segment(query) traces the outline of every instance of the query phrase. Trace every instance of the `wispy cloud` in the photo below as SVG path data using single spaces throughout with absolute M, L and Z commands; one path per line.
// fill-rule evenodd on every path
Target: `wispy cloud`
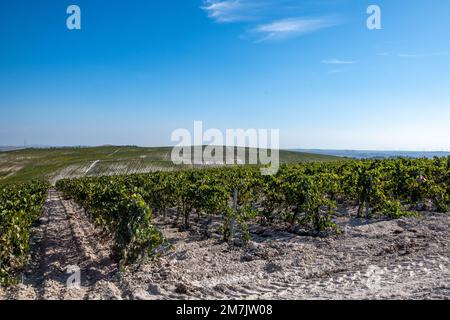
M 386 52 L 380 52 L 382 53 L 377 53 L 378 56 L 389 57 L 408 58 L 422 58 L 433 57 L 446 56 L 450 56 L 450 52 L 439 52 L 419 53 L 396 53 L 398 54 Z
M 429 57 L 446 56 L 450 56 L 450 52 L 436 52 L 432 53 L 425 53 L 419 54 L 401 53 L 397 54 L 397 57 L 404 58 L 420 58 Z
M 322 60 L 322 63 L 325 64 L 339 65 L 343 65 L 354 64 L 358 62 L 358 61 L 349 60 L 333 59 L 329 59 L 327 60 Z
M 339 20 L 332 16 L 311 18 L 299 16 L 304 12 L 306 3 L 310 5 L 309 0 L 299 5 L 297 0 L 204 0 L 201 9 L 205 11 L 210 19 L 217 23 L 227 23 L 250 22 L 246 32 L 240 35 L 241 39 L 252 40 L 257 43 L 261 42 L 287 39 L 313 32 L 340 24 Z M 317 6 L 316 1 L 313 6 Z
M 282 19 L 265 24 L 259 25 L 249 32 L 257 36 L 256 42 L 273 41 L 286 39 L 314 32 L 324 28 L 331 27 L 337 24 L 336 19 L 326 18 L 318 18 L 314 19 L 300 18 L 288 18 L 286 19 Z
M 261 6 L 261 3 L 256 2 L 248 0 L 205 0 L 202 9 L 208 13 L 208 17 L 219 23 L 228 23 L 242 21 L 253 20 L 257 11 L 256 9 Z
M 261 20 L 276 16 L 280 17 L 285 16 L 287 13 L 292 14 L 304 8 L 298 5 L 298 0 L 202 0 L 203 2 L 201 9 L 205 11 L 212 20 L 218 23 L 246 22 L 251 21 Z

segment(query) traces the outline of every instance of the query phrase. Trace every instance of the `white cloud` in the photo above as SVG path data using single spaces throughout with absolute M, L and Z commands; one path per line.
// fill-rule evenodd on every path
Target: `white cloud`
M 272 41 L 290 38 L 319 30 L 324 28 L 331 27 L 338 24 L 336 19 L 329 17 L 308 18 L 300 17 L 285 18 L 287 13 L 295 15 L 300 8 L 295 0 L 203 0 L 203 6 L 200 8 L 205 11 L 210 19 L 218 23 L 227 23 L 264 21 L 259 24 L 248 27 L 246 34 L 241 34 L 240 38 L 245 39 L 252 39 L 256 42 Z
M 358 61 L 347 60 L 333 59 L 329 59 L 327 60 L 323 60 L 322 63 L 327 64 L 339 65 L 354 64 L 358 62 Z
M 247 0 L 205 0 L 204 4 L 201 8 L 208 13 L 208 17 L 219 23 L 226 23 L 242 21 L 251 20 L 253 17 L 254 13 L 252 9 L 256 9 L 259 5 L 257 3 Z
M 318 30 L 336 25 L 336 21 L 326 18 L 309 19 L 303 18 L 288 18 L 279 20 L 266 24 L 259 25 L 250 32 L 259 36 L 257 42 L 276 40 L 280 40 L 294 37 L 313 32 Z
M 401 58 L 414 58 L 419 57 L 424 55 L 412 54 L 406 54 L 400 53 L 396 55 Z
M 413 53 L 402 53 L 392 54 L 388 52 L 381 52 L 376 54 L 379 56 L 386 57 L 392 57 L 390 56 L 401 58 L 420 58 L 433 57 L 446 56 L 450 56 L 450 52 L 443 52 L 419 53 L 421 54 Z
M 419 58 L 430 57 L 445 56 L 449 56 L 450 54 L 450 52 L 436 52 L 434 53 L 415 54 L 409 54 L 401 53 L 397 54 L 397 57 L 404 58 Z

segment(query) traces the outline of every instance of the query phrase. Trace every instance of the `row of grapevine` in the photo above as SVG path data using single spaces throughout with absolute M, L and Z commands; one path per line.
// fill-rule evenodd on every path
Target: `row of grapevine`
M 0 190 L 0 284 L 7 284 L 15 280 L 15 275 L 27 262 L 29 257 L 30 237 L 30 230 L 32 225 L 40 216 L 49 186 L 47 183 L 39 182 L 32 182 L 27 184 L 2 186 Z
M 125 182 L 120 183 L 119 178 L 112 179 L 107 177 L 89 178 L 77 180 L 61 180 L 57 182 L 57 188 L 67 196 L 73 197 L 88 213 L 94 224 L 102 228 L 113 237 L 114 245 L 114 253 L 121 267 L 131 263 L 139 262 L 149 256 L 153 256 L 156 252 L 165 242 L 163 236 L 151 222 L 151 209 L 145 202 L 141 196 L 136 192 L 135 188 L 126 188 Z
M 450 181 L 449 159 L 443 158 L 434 159 L 399 159 L 352 161 L 348 160 L 330 163 L 311 163 L 282 165 L 278 173 L 272 176 L 261 176 L 258 166 L 238 166 L 204 169 L 195 169 L 167 172 L 161 172 L 102 178 L 88 178 L 76 180 L 66 180 L 59 183 L 59 188 L 71 195 L 86 208 L 97 222 L 117 233 L 117 221 L 132 219 L 134 213 L 127 213 L 129 207 L 121 202 L 129 203 L 130 194 L 145 202 L 156 213 L 166 216 L 168 209 L 176 209 L 175 222 L 189 228 L 192 215 L 221 217 L 223 238 L 226 241 L 233 237 L 236 227 L 245 241 L 249 238 L 248 221 L 258 222 L 263 224 L 282 223 L 292 226 L 299 224 L 315 232 L 338 230 L 333 220 L 337 206 L 357 207 L 357 215 L 369 218 L 382 215 L 391 218 L 396 218 L 422 210 L 448 212 L 450 197 L 449 189 Z

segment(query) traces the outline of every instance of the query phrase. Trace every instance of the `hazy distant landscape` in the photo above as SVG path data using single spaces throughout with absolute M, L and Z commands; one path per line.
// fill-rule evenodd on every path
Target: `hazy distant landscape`
M 450 155 L 450 151 L 394 151 L 360 150 L 335 150 L 313 149 L 297 149 L 293 151 L 295 151 L 312 153 L 317 154 L 328 155 L 342 157 L 346 157 L 360 159 L 383 158 L 393 158 L 397 157 L 414 158 L 425 158 L 442 157 Z
M 19 147 L 7 146 L 0 146 L 0 152 L 5 151 L 9 151 L 14 150 L 23 149 L 23 147 Z

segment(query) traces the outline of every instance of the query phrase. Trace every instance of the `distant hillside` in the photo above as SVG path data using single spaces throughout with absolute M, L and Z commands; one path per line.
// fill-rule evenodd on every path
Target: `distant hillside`
M 15 150 L 23 149 L 23 147 L 6 146 L 0 146 L 0 152 Z
M 161 170 L 172 170 L 178 167 L 173 164 L 171 160 L 172 147 L 147 148 L 130 146 L 104 146 L 100 147 L 77 147 L 55 148 L 37 148 L 16 150 L 5 152 L 0 152 L 0 183 L 23 182 L 33 179 L 44 179 L 53 182 L 66 177 L 97 176 L 103 175 L 128 174 L 142 172 L 149 172 Z M 330 161 L 341 160 L 338 157 L 300 152 L 286 151 L 281 150 L 280 155 L 280 163 L 294 163 L 312 161 Z M 243 163 L 242 159 L 236 159 L 236 163 Z M 249 149 L 245 149 L 247 154 Z

